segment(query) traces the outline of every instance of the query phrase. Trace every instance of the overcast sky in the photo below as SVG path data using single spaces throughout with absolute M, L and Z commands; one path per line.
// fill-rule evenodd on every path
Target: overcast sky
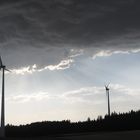
M 139 7 L 140 1 L 138 0 L 57 0 L 0 0 L 0 53 L 4 63 L 8 68 L 12 70 L 12 73 L 6 73 L 6 123 L 19 124 L 29 123 L 34 121 L 51 120 L 60 120 L 69 119 L 73 121 L 85 120 L 89 117 L 93 119 L 100 115 L 105 115 L 107 112 L 107 100 L 104 87 L 104 84 L 110 82 L 111 111 L 121 112 L 125 112 L 132 109 L 137 110 L 140 108 L 139 99 L 140 101 L 140 87 L 139 89 L 140 78 L 139 74 L 140 68 L 140 45 L 139 41 L 140 35 L 140 21 L 139 19 L 140 11 Z

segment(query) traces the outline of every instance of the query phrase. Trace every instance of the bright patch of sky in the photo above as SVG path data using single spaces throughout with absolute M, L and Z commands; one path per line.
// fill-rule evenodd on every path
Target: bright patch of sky
M 22 124 L 29 123 L 34 121 L 51 120 L 60 120 L 69 119 L 73 121 L 86 120 L 88 116 L 92 119 L 96 118 L 99 115 L 105 115 L 107 112 L 107 100 L 104 87 L 104 84 L 110 82 L 111 106 L 111 111 L 122 112 L 128 111 L 132 109 L 136 110 L 140 108 L 139 102 L 140 98 L 140 87 L 139 89 L 140 78 L 139 74 L 140 70 L 140 53 L 138 52 L 136 53 L 128 53 L 124 54 L 120 53 L 110 55 L 102 56 L 98 56 L 95 58 L 90 57 L 83 54 L 77 56 L 69 59 L 61 61 L 60 63 L 50 68 L 46 67 L 42 70 L 38 70 L 36 64 L 27 68 L 24 68 L 24 75 L 20 70 L 16 73 L 14 69 L 13 71 L 15 72 L 6 74 L 6 123 L 18 124 Z

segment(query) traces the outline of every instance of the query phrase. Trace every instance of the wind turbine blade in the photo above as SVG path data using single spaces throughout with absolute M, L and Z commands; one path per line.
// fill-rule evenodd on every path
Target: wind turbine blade
M 11 72 L 11 71 L 5 68 L 6 71 Z
M 2 63 L 1 55 L 0 57 L 0 66 L 4 65 Z
M 110 83 L 108 83 L 107 87 L 109 87 Z

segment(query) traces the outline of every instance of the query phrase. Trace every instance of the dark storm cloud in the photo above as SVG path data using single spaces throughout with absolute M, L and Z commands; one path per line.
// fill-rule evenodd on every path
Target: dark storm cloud
M 19 63 L 23 64 L 27 61 L 27 64 L 40 63 L 44 64 L 48 62 L 48 64 L 52 63 L 56 63 L 66 57 L 70 55 L 70 48 L 82 49 L 86 49 L 90 48 L 94 52 L 92 53 L 102 50 L 110 49 L 111 50 L 126 50 L 134 48 L 139 49 L 140 25 L 140 19 L 139 21 L 140 9 L 139 10 L 140 1 L 138 0 L 74 0 L 11 0 L 13 1 L 8 0 L 4 1 L 0 1 L 0 36 L 1 52 L 7 56 L 7 59 L 13 58 L 13 63 Z M 18 59 L 19 55 L 22 60 Z

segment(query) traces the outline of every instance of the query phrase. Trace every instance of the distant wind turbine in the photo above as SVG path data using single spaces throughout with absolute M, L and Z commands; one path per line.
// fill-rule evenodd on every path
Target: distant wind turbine
M 1 108 L 1 127 L 0 131 L 1 129 L 0 134 L 1 137 L 5 137 L 5 98 L 4 94 L 5 90 L 5 70 L 10 72 L 8 69 L 7 70 L 5 65 L 3 65 L 2 60 L 0 55 L 0 70 L 2 70 L 2 93 Z
M 109 90 L 109 84 L 107 85 L 105 85 L 106 94 L 108 99 L 108 116 L 110 116 L 110 99 L 109 92 L 110 88 Z

